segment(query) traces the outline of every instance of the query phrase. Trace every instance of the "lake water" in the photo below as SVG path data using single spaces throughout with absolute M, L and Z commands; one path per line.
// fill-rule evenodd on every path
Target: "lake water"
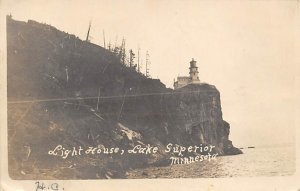
M 190 164 L 180 165 L 174 165 L 166 167 L 152 167 L 144 169 L 136 169 L 128 172 L 128 178 L 194 178 L 233 177 L 244 177 L 267 176 L 278 176 L 291 175 L 295 173 L 296 164 L 295 147 L 291 146 L 278 146 L 274 147 L 260 147 L 243 149 L 244 154 L 231 156 L 222 156 L 213 161 L 207 162 L 198 162 Z

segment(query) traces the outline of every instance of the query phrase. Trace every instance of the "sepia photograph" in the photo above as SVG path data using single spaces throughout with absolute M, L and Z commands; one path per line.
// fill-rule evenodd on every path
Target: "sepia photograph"
M 174 0 L 117 1 L 43 0 L 8 0 L 1 3 L 1 93 L 1 190 L 34 190 L 39 191 L 96 189 L 97 187 L 85 187 L 81 181 L 90 181 L 92 185 L 105 185 L 105 190 L 117 190 L 117 187 L 109 187 L 117 181 L 121 184 L 136 184 L 128 190 L 155 190 L 154 185 L 163 190 L 196 190 L 201 187 L 194 187 L 187 181 L 204 184 L 204 190 L 233 190 L 226 187 L 241 179 L 256 190 L 299 190 L 297 163 L 297 144 L 299 120 L 299 71 L 297 51 L 300 25 L 299 18 L 299 1 L 239 1 L 186 1 Z M 172 181 L 183 182 L 186 187 L 174 183 L 172 188 L 166 185 Z M 158 181 L 162 183 L 155 183 L 146 181 Z

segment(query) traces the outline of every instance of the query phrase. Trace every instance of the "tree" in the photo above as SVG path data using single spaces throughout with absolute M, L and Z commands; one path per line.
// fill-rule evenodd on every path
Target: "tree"
M 118 59 L 121 60 L 120 52 L 120 48 L 116 46 L 113 50 L 113 52 Z
M 140 72 L 140 47 L 138 47 L 138 60 L 137 67 L 138 67 L 137 71 Z
M 129 64 L 130 68 L 134 67 L 134 63 L 135 55 L 132 49 L 130 49 L 129 52 Z
M 120 60 L 123 65 L 126 65 L 126 53 L 125 44 L 125 40 L 123 37 L 121 46 L 120 50 L 120 54 L 121 60 Z
M 90 42 L 89 38 L 90 36 L 91 22 L 90 20 L 87 34 L 86 39 L 87 42 Z
M 111 42 L 109 40 L 108 49 L 110 51 L 112 51 Z
M 105 50 L 106 48 L 105 37 L 105 33 L 103 28 L 103 43 Z
M 149 57 L 150 57 L 148 51 L 146 53 L 146 76 L 147 78 L 150 77 L 149 70 L 150 62 L 151 64 Z

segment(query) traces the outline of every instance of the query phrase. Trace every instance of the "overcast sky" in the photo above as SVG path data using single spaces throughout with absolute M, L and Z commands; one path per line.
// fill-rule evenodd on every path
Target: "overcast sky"
M 67 0 L 63 1 L 55 0 L 51 1 L 41 0 L 10 0 L 4 2 L 8 13 L 12 14 L 14 19 L 26 21 L 30 19 L 53 25 L 57 28 L 85 39 L 90 19 L 92 21 L 91 34 L 93 43 L 103 45 L 102 31 L 105 31 L 106 41 L 121 43 L 121 39 L 125 37 L 127 48 L 131 48 L 136 52 L 139 45 L 145 62 L 145 50 L 149 51 L 151 63 L 150 73 L 153 78 L 158 78 L 169 87 L 172 87 L 173 79 L 179 75 L 188 75 L 189 62 L 193 57 L 198 63 L 200 80 L 216 86 L 221 93 L 223 118 L 231 124 L 231 131 L 230 138 L 236 146 L 289 143 L 294 142 L 295 128 L 295 104 L 296 50 L 295 45 L 296 33 L 297 1 L 173 1 L 169 0 L 119 1 L 87 1 Z

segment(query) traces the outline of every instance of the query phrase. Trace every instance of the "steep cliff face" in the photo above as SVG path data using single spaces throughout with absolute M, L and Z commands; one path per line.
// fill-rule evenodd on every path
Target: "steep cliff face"
M 229 123 L 223 120 L 220 99 L 220 94 L 216 87 L 208 84 L 191 84 L 182 88 L 172 91 L 157 94 L 141 96 L 143 98 L 138 98 L 134 97 L 125 99 L 122 118 L 123 122 L 134 129 L 143 133 L 148 138 L 154 137 L 164 144 L 171 142 L 173 142 L 184 145 L 199 144 L 207 145 L 210 144 L 216 146 L 216 151 L 221 155 L 239 154 L 242 152 L 235 148 L 234 148 L 229 138 Z M 148 132 L 152 130 L 153 134 Z
M 211 144 L 216 146 L 216 150 L 219 154 L 223 155 L 232 154 L 237 154 L 241 153 L 238 149 L 234 148 L 229 138 L 229 130 L 230 128 L 229 123 L 223 120 L 221 107 L 220 94 L 216 87 L 208 84 L 190 84 L 180 89 L 176 90 L 171 99 L 167 98 L 168 102 L 168 108 L 172 108 L 173 111 L 176 111 L 176 117 L 169 118 L 170 124 L 172 121 L 174 126 L 178 128 L 180 127 L 184 127 L 182 134 L 188 134 L 188 140 L 190 140 L 194 143 Z
M 93 178 L 124 177 L 127 169 L 141 167 L 163 158 L 167 154 L 161 153 L 155 156 L 138 156 L 134 159 L 129 156 L 111 159 L 109 156 L 101 158 L 76 158 L 69 160 L 50 159 L 46 151 L 59 143 L 68 146 L 85 146 L 92 145 L 132 147 L 137 144 L 150 144 L 157 145 L 162 148 L 169 143 L 174 143 L 183 145 L 198 144 L 211 144 L 216 146 L 215 152 L 222 154 L 237 154 L 241 153 L 238 149 L 234 148 L 228 138 L 229 132 L 229 124 L 222 119 L 222 115 L 219 91 L 213 86 L 206 84 L 192 84 L 177 90 L 168 89 L 157 79 L 150 79 L 130 68 L 122 65 L 115 54 L 99 46 L 83 41 L 72 35 L 62 32 L 51 26 L 31 21 L 27 23 L 13 20 L 9 18 L 7 22 L 8 74 L 8 133 L 10 172 L 12 178 L 34 178 L 38 174 L 43 173 L 41 169 L 53 168 L 58 169 L 48 177 L 43 178 Z

